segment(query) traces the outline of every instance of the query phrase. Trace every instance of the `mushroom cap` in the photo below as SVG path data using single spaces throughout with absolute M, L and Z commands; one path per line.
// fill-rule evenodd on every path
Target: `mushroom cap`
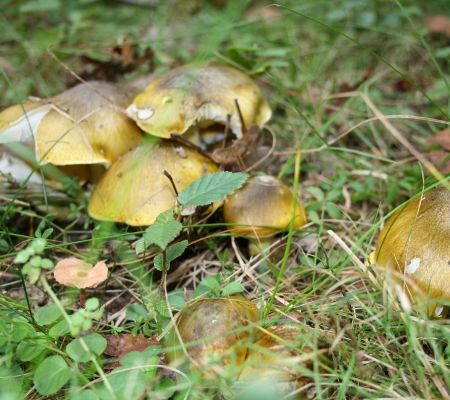
M 135 91 L 109 82 L 92 81 L 80 84 L 48 100 L 41 99 L 28 101 L 23 104 L 10 107 L 0 114 L 0 128 L 3 132 L 0 136 L 0 141 L 11 140 L 22 141 L 24 135 L 34 136 L 35 140 L 36 157 L 41 164 L 50 163 L 57 165 L 94 164 L 103 164 L 107 166 L 122 154 L 135 146 L 140 142 L 142 135 L 138 127 L 128 118 L 123 110 L 133 96 Z
M 0 144 L 15 142 L 32 143 L 39 124 L 42 119 L 48 112 L 51 108 L 50 104 L 46 104 L 42 99 L 32 98 L 22 103 L 13 105 L 0 112 Z
M 120 222 L 135 226 L 151 225 L 160 213 L 168 210 L 176 205 L 176 195 L 170 182 L 164 174 L 164 170 L 168 171 L 172 177 L 179 192 L 205 173 L 215 172 L 217 167 L 211 160 L 191 149 L 169 141 L 163 141 L 148 135 L 142 140 L 141 144 L 119 158 L 103 176 L 94 191 L 89 204 L 88 211 L 90 216 L 96 219 Z
M 415 293 L 419 292 L 431 298 L 449 301 L 450 297 L 450 191 L 443 187 L 438 187 L 427 192 L 411 201 L 392 215 L 382 230 L 376 243 L 375 260 L 377 265 L 395 270 L 407 277 L 406 282 L 414 282 L 410 290 Z
M 250 237 L 260 237 L 273 235 L 289 226 L 291 220 L 294 218 L 295 228 L 298 229 L 306 223 L 306 215 L 301 203 L 297 200 L 294 216 L 292 212 L 292 200 L 293 194 L 289 187 L 275 177 L 265 175 L 263 176 L 256 176 L 248 179 L 244 186 L 226 198 L 224 204 L 223 210 L 225 222 L 235 225 L 230 229 L 235 233 L 244 235 Z
M 237 98 L 246 126 L 255 125 L 262 126 L 271 118 L 271 111 L 258 86 L 248 76 L 236 69 L 213 63 L 193 63 L 172 70 L 151 82 L 144 91 L 137 95 L 126 111 L 146 133 L 169 139 L 172 133 L 182 134 L 195 124 L 205 126 L 215 123 L 225 124 L 230 114 L 230 127 L 237 136 L 241 135 L 241 125 L 235 103 Z
M 204 367 L 207 372 L 214 364 L 225 367 L 229 365 L 238 367 L 243 363 L 247 355 L 247 348 L 255 330 L 252 324 L 258 320 L 258 312 L 256 306 L 250 301 L 241 296 L 233 296 L 228 298 L 216 298 L 195 300 L 184 308 L 176 317 L 176 325 L 180 336 L 188 354 L 196 367 Z M 178 336 L 173 328 L 167 340 L 168 351 L 166 355 L 171 364 L 180 365 L 186 358 L 180 344 Z
M 107 279 L 108 273 L 108 269 L 104 261 L 97 262 L 94 266 L 74 257 L 69 257 L 59 261 L 55 267 L 54 272 L 54 278 L 59 283 L 66 286 L 72 286 L 80 289 L 96 287 Z
M 292 351 L 292 347 L 296 348 L 295 343 L 303 332 L 298 327 L 287 325 L 281 326 L 273 326 L 264 331 L 256 342 L 251 344 L 246 360 L 238 379 L 239 387 L 243 387 L 247 392 L 252 387 L 256 388 L 261 387 L 265 390 L 270 390 L 271 394 L 280 396 L 288 394 L 298 388 L 303 382 L 299 374 L 298 367 L 300 363 L 298 351 Z M 306 348 L 302 350 L 306 353 L 311 353 L 311 348 Z M 311 367 L 311 362 L 309 361 L 305 367 Z

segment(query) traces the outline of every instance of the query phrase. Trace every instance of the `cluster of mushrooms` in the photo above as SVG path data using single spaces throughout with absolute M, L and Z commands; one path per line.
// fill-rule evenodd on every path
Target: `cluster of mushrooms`
M 38 181 L 43 178 L 32 170 L 37 166 L 52 165 L 81 182 L 89 182 L 94 186 L 87 210 L 92 218 L 138 226 L 151 225 L 159 214 L 176 206 L 176 190 L 182 190 L 202 175 L 228 166 L 227 150 L 233 148 L 239 157 L 245 156 L 246 149 L 239 151 L 240 139 L 254 135 L 271 118 L 271 111 L 258 86 L 246 75 L 237 69 L 213 63 L 195 63 L 179 67 L 157 77 L 152 76 L 127 84 L 118 84 L 94 81 L 82 83 L 50 99 L 31 98 L 0 113 L 0 143 L 5 144 L 0 157 L 1 172 L 15 174 L 20 170 L 17 180 L 23 179 L 25 171 L 29 171 L 28 182 Z M 283 392 L 293 389 L 301 380 L 295 365 L 299 358 L 290 346 L 300 334 L 299 329 L 289 326 L 274 326 L 267 329 L 258 328 L 258 311 L 252 302 L 242 297 L 195 300 L 178 314 L 168 342 L 167 359 L 176 366 L 188 361 L 193 368 L 202 370 L 205 376 L 213 375 L 226 366 L 231 366 L 232 376 L 243 382 L 264 378 L 279 383 Z M 398 273 L 399 278 L 412 298 L 431 298 L 428 311 L 436 317 L 444 317 L 446 308 L 441 303 L 450 300 L 450 193 L 446 188 L 436 188 L 413 200 L 392 216 L 380 234 L 372 259 L 373 263 Z M 263 251 L 272 236 L 292 223 L 297 230 L 307 222 L 305 212 L 298 199 L 294 210 L 292 202 L 296 197 L 285 184 L 273 176 L 257 175 L 250 178 L 243 187 L 228 197 L 223 204 L 223 216 L 233 233 L 249 238 L 249 255 Z M 18 142 L 34 155 L 34 164 L 15 150 Z

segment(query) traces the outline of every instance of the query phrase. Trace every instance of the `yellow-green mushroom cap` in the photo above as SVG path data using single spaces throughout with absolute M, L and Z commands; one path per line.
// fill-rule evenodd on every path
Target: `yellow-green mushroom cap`
M 150 82 L 146 89 L 137 95 L 127 110 L 128 115 L 147 133 L 164 138 L 170 138 L 172 134 L 183 134 L 194 125 L 206 126 L 210 124 L 218 123 L 225 124 L 230 115 L 230 128 L 239 138 L 242 130 L 235 102 L 238 101 L 246 126 L 255 125 L 262 126 L 271 118 L 271 111 L 260 90 L 256 83 L 243 73 L 233 68 L 213 63 L 193 63 L 175 69 Z
M 26 101 L 20 104 L 16 104 L 7 108 L 0 112 L 0 143 L 17 142 L 26 142 L 33 138 L 33 128 L 42 118 L 48 111 L 50 107 L 42 102 L 41 99 L 34 98 Z
M 124 111 L 135 91 L 122 86 L 105 82 L 93 81 L 80 84 L 50 99 L 38 99 L 30 100 L 21 105 L 12 106 L 0 113 L 0 143 L 15 141 L 25 141 L 34 137 L 36 157 L 41 164 L 49 163 L 57 165 L 100 164 L 108 166 L 121 155 L 138 144 L 142 137 L 141 131 L 126 115 Z
M 246 359 L 249 345 L 256 333 L 255 325 L 259 316 L 256 306 L 250 301 L 241 296 L 234 296 L 226 298 L 216 298 L 195 300 L 176 315 L 176 326 L 178 334 L 173 327 L 166 341 L 166 356 L 169 362 L 176 367 L 188 360 L 192 362 L 191 367 L 199 369 L 208 376 L 214 376 L 213 372 L 229 366 L 231 373 L 236 373 Z M 183 350 L 182 345 L 186 349 L 187 357 Z
M 426 192 L 411 201 L 392 215 L 382 230 L 377 241 L 373 260 L 378 266 L 393 269 L 399 274 L 405 277 L 404 281 L 410 295 L 418 301 L 424 296 L 430 299 L 432 303 L 428 310 L 429 315 L 439 317 L 443 313 L 443 307 L 439 306 L 439 301 L 450 301 L 450 193 L 445 187 L 439 187 Z
M 265 175 L 250 178 L 243 187 L 226 198 L 224 202 L 223 212 L 225 222 L 233 225 L 231 228 L 232 232 L 243 235 L 247 237 L 254 238 L 274 235 L 280 230 L 286 229 L 293 219 L 296 230 L 306 224 L 306 214 L 301 204 L 297 199 L 294 213 L 292 205 L 293 194 L 289 187 L 278 179 L 272 176 Z
M 296 326 L 284 325 L 271 327 L 261 332 L 258 338 L 255 342 L 250 344 L 246 360 L 240 373 L 236 386 L 243 392 L 259 393 L 258 392 L 266 396 L 263 398 L 270 398 L 269 394 L 275 398 L 280 398 L 289 394 L 305 384 L 308 381 L 300 375 L 300 369 L 312 369 L 312 362 L 308 358 L 304 356 L 312 352 L 311 348 L 302 348 L 300 354 L 297 342 L 303 331 Z
M 119 222 L 134 226 L 151 225 L 160 213 L 168 210 L 176 205 L 176 195 L 170 181 L 164 174 L 164 169 L 171 175 L 179 192 L 204 174 L 217 171 L 217 166 L 209 159 L 194 150 L 173 142 L 159 139 L 151 136 L 146 136 L 139 145 L 119 158 L 107 171 L 97 185 L 91 198 L 88 209 L 90 216 L 96 219 Z

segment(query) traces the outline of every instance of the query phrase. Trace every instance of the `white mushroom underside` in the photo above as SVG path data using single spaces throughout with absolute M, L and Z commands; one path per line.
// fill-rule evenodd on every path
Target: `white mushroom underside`
M 46 105 L 30 111 L 29 111 L 13 123 L 12 125 L 0 132 L 0 144 L 10 143 L 14 142 L 29 143 L 34 139 L 39 125 L 42 119 L 50 110 L 52 106 Z
M 35 173 L 28 165 L 21 160 L 3 151 L 0 156 L 0 173 L 10 175 L 15 182 L 21 183 L 27 180 L 28 183 L 32 183 L 41 184 L 42 182 L 40 176 Z
M 228 121 L 228 116 L 230 116 L 229 127 L 236 137 L 241 138 L 242 136 L 242 129 L 240 121 L 236 113 L 228 114 L 226 110 L 219 106 L 215 104 L 211 103 L 205 103 L 198 109 L 197 116 L 194 123 L 199 123 L 204 121 L 220 123 L 225 125 Z

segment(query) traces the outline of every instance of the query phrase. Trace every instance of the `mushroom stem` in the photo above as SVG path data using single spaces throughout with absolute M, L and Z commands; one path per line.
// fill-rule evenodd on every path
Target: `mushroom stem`
M 85 289 L 81 288 L 79 294 L 79 301 L 80 307 L 84 308 L 86 303 L 86 293 Z
M 259 237 L 255 238 L 249 239 L 249 243 L 248 247 L 249 255 L 253 257 L 259 255 L 259 254 L 264 255 L 268 254 L 270 246 L 271 246 L 272 242 L 271 237 Z

